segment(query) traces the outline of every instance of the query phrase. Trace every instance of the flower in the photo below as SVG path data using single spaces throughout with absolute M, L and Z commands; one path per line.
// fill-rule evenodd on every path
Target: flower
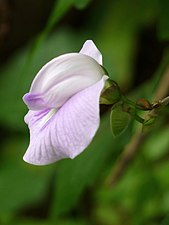
M 24 119 L 30 130 L 30 144 L 23 158 L 28 163 L 36 165 L 44 165 L 49 164 L 64 158 L 73 158 L 80 154 L 91 142 L 99 126 L 100 119 L 99 112 L 99 103 L 100 95 L 107 77 L 102 66 L 102 55 L 91 40 L 87 40 L 84 44 L 80 52 L 78 53 L 68 53 L 55 58 L 42 67 L 42 68 L 35 77 L 33 81 L 29 92 L 22 97 L 29 109 L 27 114 Z

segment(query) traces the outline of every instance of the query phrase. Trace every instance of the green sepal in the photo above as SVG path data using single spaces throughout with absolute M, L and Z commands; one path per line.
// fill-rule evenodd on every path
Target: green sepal
M 110 117 L 110 125 L 113 136 L 116 137 L 122 134 L 127 128 L 129 124 L 131 117 L 129 113 L 125 111 L 124 111 L 123 107 L 121 103 L 118 103 L 114 105 L 111 110 Z
M 100 104 L 104 104 L 109 105 L 117 103 L 121 98 L 121 92 L 119 87 L 117 83 L 116 82 L 109 79 L 109 80 L 106 81 L 105 85 L 100 98 Z

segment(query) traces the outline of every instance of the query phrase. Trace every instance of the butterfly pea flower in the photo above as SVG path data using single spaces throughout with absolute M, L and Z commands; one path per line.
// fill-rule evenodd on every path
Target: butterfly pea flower
M 28 163 L 36 165 L 44 165 L 49 164 L 64 158 L 70 158 L 72 159 L 81 153 L 91 142 L 99 126 L 100 119 L 99 110 L 99 101 L 101 93 L 105 83 L 108 78 L 102 66 L 102 55 L 92 41 L 88 40 L 84 44 L 79 53 L 68 53 L 57 57 L 45 64 L 35 77 L 31 85 L 29 92 L 22 97 L 29 110 L 24 119 L 28 125 L 30 132 L 30 142 L 27 150 L 23 158 Z

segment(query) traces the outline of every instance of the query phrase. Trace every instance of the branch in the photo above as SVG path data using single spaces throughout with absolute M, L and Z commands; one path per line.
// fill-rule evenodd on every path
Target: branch
M 140 150 L 142 146 L 145 141 L 149 136 L 149 132 L 143 133 L 140 132 L 140 129 L 131 139 L 128 145 L 127 144 L 123 152 L 115 165 L 106 180 L 106 184 L 111 187 L 115 185 L 122 177 L 126 171 L 128 167 L 136 155 Z M 167 97 L 164 96 L 168 95 L 169 89 L 169 67 L 168 67 L 162 78 L 155 94 L 154 95 L 154 102 L 158 102 L 163 105 L 165 105 L 169 104 L 169 96 Z M 147 113 L 145 117 L 146 117 L 152 113 L 155 113 L 155 109 L 154 109 Z
M 169 67 L 168 67 L 165 72 L 162 78 L 158 87 L 154 96 L 154 100 L 157 101 L 166 97 L 169 93 Z

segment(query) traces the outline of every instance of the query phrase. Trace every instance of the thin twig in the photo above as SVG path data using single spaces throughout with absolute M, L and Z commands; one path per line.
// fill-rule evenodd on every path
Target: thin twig
M 148 135 L 139 132 L 133 136 L 128 145 L 127 144 L 122 154 L 108 177 L 107 181 L 105 182 L 110 186 L 114 186 L 122 177 L 126 171 L 127 167 L 128 167 L 130 162 L 131 162 L 145 140 L 147 136 Z
M 166 97 L 159 102 L 164 106 L 168 105 L 169 103 L 169 96 Z
M 165 72 L 162 78 L 158 87 L 154 96 L 154 100 L 157 101 L 161 99 L 162 99 L 169 94 L 169 67 L 168 67 Z
M 143 144 L 148 137 L 150 132 L 142 133 L 139 131 L 137 131 L 137 132 L 131 139 L 128 145 L 127 144 L 123 152 L 115 165 L 106 180 L 106 184 L 108 184 L 108 186 L 114 186 L 122 177 L 126 171 L 131 162 L 134 158 L 141 148 Z M 169 97 L 166 97 L 167 94 L 168 96 L 169 88 L 169 67 L 168 67 L 161 80 L 156 92 L 154 96 L 154 102 L 159 101 L 164 105 L 167 105 L 169 102 Z M 154 113 L 154 109 L 149 112 L 150 113 Z

